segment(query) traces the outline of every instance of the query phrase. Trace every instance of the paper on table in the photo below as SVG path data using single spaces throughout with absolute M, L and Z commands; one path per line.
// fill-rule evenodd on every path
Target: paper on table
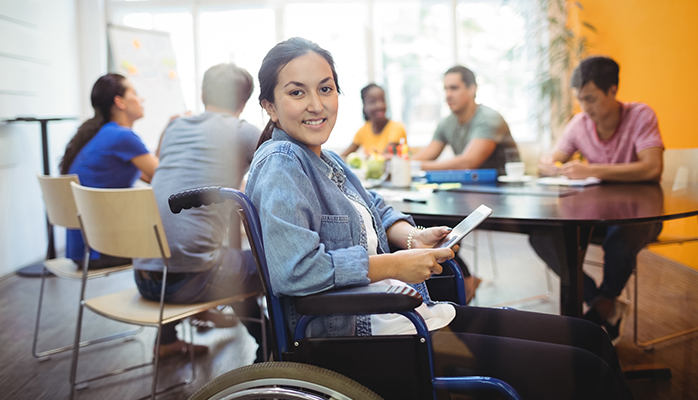
M 601 180 L 597 178 L 593 177 L 589 177 L 585 179 L 573 180 L 563 176 L 557 177 L 545 177 L 537 179 L 536 183 L 543 185 L 549 185 L 572 186 L 587 186 L 591 185 L 600 184 Z
M 401 201 L 405 199 L 420 203 L 424 202 L 433 196 L 433 190 L 416 191 L 404 190 L 398 190 L 390 189 L 381 188 L 372 190 L 378 193 L 387 201 Z

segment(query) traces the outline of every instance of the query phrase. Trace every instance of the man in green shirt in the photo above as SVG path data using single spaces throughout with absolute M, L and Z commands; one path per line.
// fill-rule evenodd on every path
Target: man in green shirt
M 490 169 L 497 169 L 499 175 L 504 174 L 504 165 L 509 157 L 518 155 L 515 144 L 506 122 L 498 112 L 486 106 L 475 103 L 477 85 L 473 72 L 462 66 L 456 66 L 449 69 L 444 76 L 444 87 L 447 103 L 453 113 L 438 124 L 431 142 L 414 156 L 413 160 L 421 161 L 421 170 Z M 452 159 L 435 161 L 447 144 L 451 146 L 455 155 Z

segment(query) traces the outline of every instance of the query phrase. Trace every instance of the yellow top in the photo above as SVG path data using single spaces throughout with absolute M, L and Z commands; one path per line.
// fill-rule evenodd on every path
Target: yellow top
M 404 138 L 406 144 L 406 133 L 403 125 L 399 122 L 389 120 L 380 133 L 374 133 L 372 129 L 372 123 L 368 120 L 364 126 L 360 128 L 353 139 L 353 143 L 363 147 L 366 153 L 373 153 L 371 152 L 383 153 L 389 144 L 393 143 L 395 144 L 399 143 L 401 138 Z

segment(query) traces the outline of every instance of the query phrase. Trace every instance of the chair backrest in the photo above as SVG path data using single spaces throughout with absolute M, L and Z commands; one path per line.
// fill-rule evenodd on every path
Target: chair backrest
M 169 258 L 171 253 L 166 238 L 164 230 L 152 188 L 105 189 L 89 188 L 75 183 L 71 183 L 73 194 L 85 237 L 90 248 L 102 253 L 117 257 L 132 258 Z
M 41 175 L 37 175 L 43 195 L 47 214 L 49 221 L 52 225 L 61 226 L 70 229 L 79 229 L 80 227 L 77 215 L 77 211 L 70 183 L 74 182 L 79 184 L 78 175 L 63 175 L 56 177 Z
M 235 202 L 237 206 L 236 208 L 245 229 L 248 239 L 262 282 L 267 304 L 273 334 L 272 335 L 274 359 L 281 360 L 281 354 L 287 352 L 290 341 L 285 326 L 280 299 L 274 295 L 267 266 L 260 222 L 256 209 L 250 199 L 243 193 L 235 189 L 229 188 L 221 188 L 219 193 L 222 198 L 231 200 Z
M 680 184 L 693 184 L 698 183 L 698 148 L 689 148 L 685 149 L 669 149 L 664 151 L 664 167 L 662 175 L 662 180 L 666 182 L 674 182 Z

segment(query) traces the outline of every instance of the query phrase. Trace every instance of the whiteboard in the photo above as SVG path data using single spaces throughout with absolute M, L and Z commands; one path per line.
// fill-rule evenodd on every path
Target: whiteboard
M 171 116 L 185 112 L 185 104 L 175 56 L 171 42 L 169 33 L 114 25 L 109 25 L 108 32 L 112 61 L 110 70 L 126 76 L 133 85 L 136 91 L 144 100 L 144 117 L 135 122 L 133 129 L 143 140 L 146 146 L 152 151 L 156 149 L 162 132 Z

